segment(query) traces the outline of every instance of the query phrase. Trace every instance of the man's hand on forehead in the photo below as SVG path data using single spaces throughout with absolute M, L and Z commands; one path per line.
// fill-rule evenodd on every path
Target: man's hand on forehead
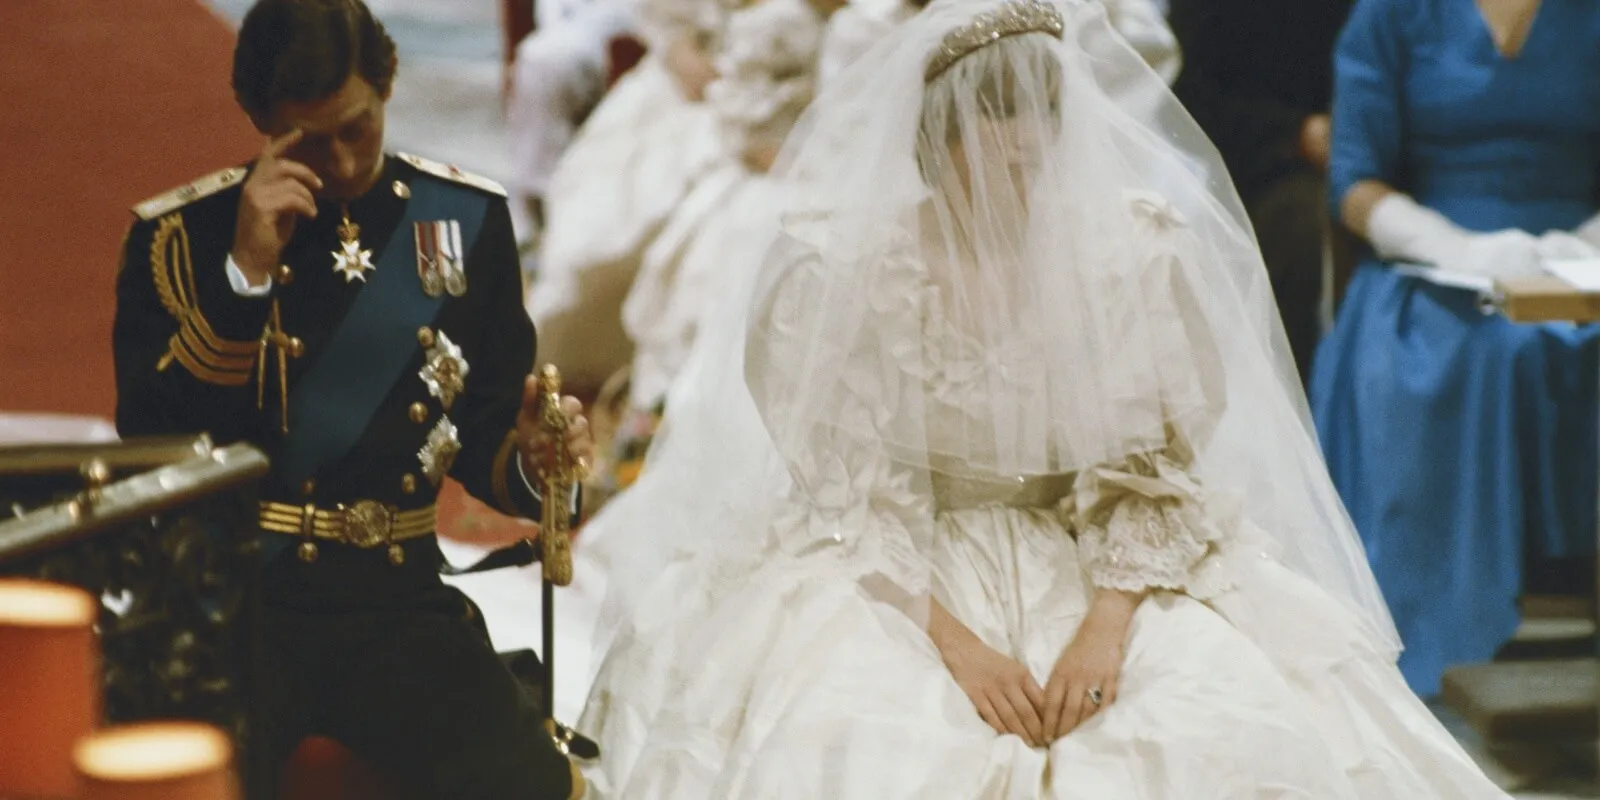
M 298 128 L 268 141 L 255 163 L 254 167 L 242 190 L 231 257 L 252 285 L 262 285 L 275 267 L 299 217 L 315 218 L 317 214 L 314 194 L 323 188 L 323 181 L 307 166 L 284 155 L 301 141 L 303 135 Z

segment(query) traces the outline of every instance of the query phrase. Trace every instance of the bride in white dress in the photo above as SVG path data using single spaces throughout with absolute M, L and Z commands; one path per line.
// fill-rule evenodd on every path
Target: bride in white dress
M 683 441 L 669 423 L 661 446 L 686 449 L 679 501 L 658 507 L 648 548 L 611 577 L 614 623 L 580 728 L 598 738 L 606 755 L 588 771 L 593 793 L 608 798 L 1094 798 L 1393 800 L 1503 798 L 1406 687 L 1394 666 L 1398 640 L 1350 525 L 1322 467 L 1255 242 L 1215 150 L 1094 5 L 1070 0 L 937 0 L 848 70 L 811 108 L 779 163 L 792 195 L 781 238 L 755 279 L 748 337 L 705 363 L 711 392 L 715 434 Z

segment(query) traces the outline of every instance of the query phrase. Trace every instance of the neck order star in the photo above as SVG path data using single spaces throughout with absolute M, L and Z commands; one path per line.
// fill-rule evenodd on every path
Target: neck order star
M 362 249 L 359 238 L 360 228 L 350 220 L 348 204 L 341 204 L 341 215 L 342 221 L 337 230 L 341 243 L 340 250 L 333 251 L 335 272 L 343 276 L 347 283 L 357 280 L 366 281 L 366 271 L 375 271 L 375 266 L 371 261 L 371 250 Z

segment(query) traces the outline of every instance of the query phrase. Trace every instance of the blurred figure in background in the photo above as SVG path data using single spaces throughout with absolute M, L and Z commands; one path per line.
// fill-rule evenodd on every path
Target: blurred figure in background
M 1170 22 L 1182 49 L 1185 64 L 1173 90 L 1220 151 L 1253 222 L 1301 380 L 1309 380 L 1311 360 L 1321 332 L 1318 314 L 1321 295 L 1326 222 L 1326 172 L 1329 154 L 1333 48 L 1349 9 L 1350 0 L 1170 0 Z
M 760 477 L 759 463 L 750 462 L 748 447 L 729 447 L 712 463 L 703 459 L 705 441 L 727 436 L 729 442 L 746 442 L 765 433 L 749 402 L 727 403 L 740 390 L 729 381 L 743 382 L 743 372 L 732 365 L 742 360 L 747 310 L 764 249 L 747 262 L 726 264 L 716 277 L 720 289 L 701 311 L 688 355 L 662 403 L 666 415 L 643 431 L 626 431 L 644 437 L 635 453 L 617 452 L 615 482 L 633 484 L 604 505 L 584 526 L 581 546 L 575 549 L 575 589 L 583 599 L 560 604 L 560 626 L 592 635 L 590 651 L 598 658 L 619 631 L 634 596 L 616 587 L 638 587 L 653 581 L 679 554 L 676 544 L 655 534 L 664 523 L 726 512 L 715 499 L 737 494 Z M 819 90 L 900 24 L 913 17 L 920 8 L 900 0 L 858 0 L 829 17 L 818 52 L 817 86 Z M 586 676 L 576 692 L 563 688 L 556 707 L 580 714 L 595 664 L 587 661 L 557 664 L 558 671 Z M 778 237 L 777 208 L 770 207 L 761 242 L 763 248 Z M 506 618 L 526 618 L 526 605 L 504 610 Z M 773 177 L 766 190 L 788 196 L 786 188 Z M 646 459 L 650 469 L 638 473 Z M 537 591 L 536 581 L 527 591 Z
M 1517 601 L 1527 584 L 1526 563 L 1595 553 L 1598 330 L 1567 325 L 1519 325 L 1478 310 L 1478 294 L 1395 272 L 1391 263 L 1413 263 L 1489 279 L 1540 274 L 1542 259 L 1598 254 L 1600 196 L 1600 5 L 1565 0 L 1358 0 L 1337 46 L 1330 178 L 1332 202 L 1343 223 L 1369 241 L 1375 254 L 1358 267 L 1318 356 L 1311 387 L 1313 412 L 1332 476 L 1359 531 L 1406 648 L 1400 664 L 1418 694 L 1435 695 L 1447 665 L 1489 660 L 1520 624 Z
M 817 79 L 819 89 L 835 79 L 849 66 L 895 27 L 918 12 L 926 4 L 925 0 L 854 0 L 830 17 L 818 54 Z
M 614 38 L 636 34 L 636 0 L 545 0 L 537 4 L 537 28 L 516 47 L 512 95 L 507 112 L 511 143 L 513 177 L 511 189 L 526 209 L 535 242 L 543 223 L 543 198 L 560 159 L 585 119 L 601 101 L 608 87 L 612 69 L 608 50 Z
M 730 14 L 722 47 L 715 60 L 718 77 L 707 87 L 706 102 L 715 117 L 721 157 L 695 183 L 647 249 L 623 307 L 623 326 L 635 348 L 629 375 L 628 397 L 617 437 L 611 449 L 615 490 L 625 488 L 637 472 L 658 423 L 667 389 L 683 367 L 706 312 L 731 289 L 730 276 L 759 261 L 770 242 L 781 199 L 778 184 L 766 175 L 790 130 L 812 98 L 823 28 L 842 0 L 756 0 Z
M 715 118 L 703 102 L 706 88 L 716 77 L 714 59 L 732 3 L 721 0 L 641 0 L 637 21 L 649 51 L 643 62 L 612 87 L 565 150 L 545 189 L 542 206 L 546 224 L 539 246 L 537 278 L 528 295 L 528 309 L 541 333 L 542 356 L 559 367 L 573 389 L 597 388 L 632 359 L 632 347 L 621 325 L 621 306 L 647 246 L 695 181 L 720 158 Z

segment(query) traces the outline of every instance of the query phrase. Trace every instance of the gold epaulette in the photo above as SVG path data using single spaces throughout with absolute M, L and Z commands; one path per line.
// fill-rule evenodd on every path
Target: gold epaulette
M 132 212 L 143 221 L 150 221 L 197 200 L 214 194 L 238 183 L 245 178 L 248 170 L 244 167 L 232 167 L 209 174 L 187 184 L 142 201 L 133 207 Z
M 468 172 L 454 166 L 406 153 L 396 153 L 397 157 L 418 170 L 447 180 L 465 185 L 503 197 L 508 193 L 501 184 L 491 179 Z

